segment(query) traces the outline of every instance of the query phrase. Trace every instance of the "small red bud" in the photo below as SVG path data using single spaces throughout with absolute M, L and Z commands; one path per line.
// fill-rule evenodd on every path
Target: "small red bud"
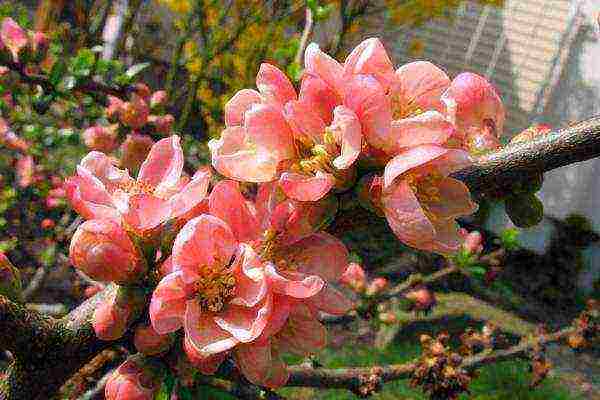
M 49 218 L 45 218 L 47 219 L 42 220 L 40 225 L 42 229 L 47 230 L 49 230 L 55 227 L 56 224 L 55 221 Z
M 98 125 L 87 128 L 82 134 L 85 145 L 90 149 L 106 153 L 112 152 L 117 146 L 117 133 L 118 125 L 105 126 Z
M 423 311 L 428 312 L 436 303 L 436 301 L 434 293 L 424 286 L 421 286 L 410 291 L 406 293 L 405 297 L 413 302 L 413 309 L 419 311 Z
M 385 290 L 389 283 L 389 281 L 385 278 L 380 277 L 373 279 L 369 284 L 366 289 L 366 295 L 369 296 L 373 296 L 378 294 Z
M 122 123 L 134 129 L 140 129 L 148 122 L 149 112 L 149 108 L 145 100 L 141 97 L 139 95 L 133 94 L 131 100 L 123 104 L 121 108 L 120 118 Z
M 153 108 L 160 106 L 162 106 L 167 100 L 167 92 L 163 90 L 159 91 L 157 91 L 152 94 L 150 101 L 150 107 Z
M 173 336 L 169 334 L 165 335 L 161 335 L 156 332 L 151 325 L 143 325 L 141 324 L 136 327 L 134 335 L 134 343 L 138 352 L 148 355 L 156 355 L 167 351 L 172 345 L 174 340 Z
M 350 263 L 347 268 L 343 275 L 341 276 L 340 281 L 341 283 L 346 285 L 356 292 L 361 292 L 365 290 L 367 281 L 365 272 L 359 264 L 355 263 Z
M 147 359 L 142 355 L 137 354 L 130 357 L 114 371 L 108 381 L 105 388 L 105 396 L 106 400 L 153 400 L 162 385 L 164 371 L 159 365 Z
M 464 249 L 470 254 L 480 254 L 483 250 L 483 237 L 480 232 L 476 231 L 472 231 L 466 235 L 464 245 Z
M 119 339 L 126 332 L 129 322 L 134 319 L 136 315 L 140 313 L 145 299 L 144 295 L 141 289 L 136 289 L 128 287 L 118 287 L 105 298 L 95 310 L 93 316 L 92 325 L 97 336 L 100 340 L 111 341 Z

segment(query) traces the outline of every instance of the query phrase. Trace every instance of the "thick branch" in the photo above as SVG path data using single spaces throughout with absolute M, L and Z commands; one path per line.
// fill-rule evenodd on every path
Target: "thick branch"
M 510 193 L 512 188 L 518 184 L 528 180 L 533 175 L 545 172 L 574 163 L 584 161 L 600 155 L 600 115 L 587 120 L 538 138 L 528 142 L 510 145 L 498 151 L 479 158 L 473 165 L 454 174 L 455 177 L 465 182 L 473 193 L 494 196 Z
M 292 386 L 347 389 L 356 393 L 370 376 L 377 375 L 383 383 L 397 380 L 410 378 L 418 365 L 418 361 L 412 361 L 408 363 L 384 366 L 331 369 L 315 368 L 305 365 L 289 367 L 291 375 L 287 385 Z M 574 327 L 568 327 L 560 331 L 537 338 L 523 341 L 517 345 L 504 350 L 499 350 L 486 353 L 482 353 L 464 359 L 461 366 L 469 371 L 485 365 L 524 356 L 532 349 L 539 344 L 545 344 L 562 340 L 575 331 Z

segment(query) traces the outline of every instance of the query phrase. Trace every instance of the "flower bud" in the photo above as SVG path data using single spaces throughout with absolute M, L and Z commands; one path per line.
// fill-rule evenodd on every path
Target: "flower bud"
M 436 303 L 436 301 L 434 293 L 424 286 L 421 286 L 411 290 L 405 294 L 405 297 L 413 302 L 412 309 L 416 311 L 420 311 L 429 312 Z
M 13 266 L 4 253 L 0 252 L 0 295 L 3 295 L 14 301 L 21 301 L 22 297 L 22 285 L 19 270 Z
M 111 281 L 121 284 L 133 283 L 140 279 L 145 272 L 145 263 L 128 235 L 116 222 L 108 220 L 90 220 L 83 223 L 76 231 L 71 241 L 70 248 L 70 259 L 72 264 L 93 279 L 101 281 Z
M 369 296 L 373 296 L 379 294 L 384 290 L 385 290 L 389 283 L 387 279 L 382 277 L 378 277 L 378 278 L 373 279 L 369 284 L 366 289 L 366 295 Z
M 147 156 L 154 142 L 149 136 L 138 134 L 130 134 L 122 144 L 120 148 L 122 152 L 120 166 L 131 171 L 137 171 Z
M 55 227 L 56 225 L 55 221 L 49 218 L 45 218 L 41 223 L 40 225 L 42 229 L 47 230 L 49 230 Z
M 35 166 L 34 161 L 32 156 L 28 155 L 23 155 L 16 161 L 16 169 L 18 185 L 22 188 L 26 188 L 32 184 L 34 180 L 34 172 Z
M 396 321 L 397 323 L 397 318 L 395 314 L 391 312 L 383 312 L 378 315 L 379 319 L 382 323 L 389 324 L 394 324 Z
M 92 325 L 97 337 L 102 340 L 109 341 L 116 340 L 123 336 L 126 331 L 130 321 L 134 320 L 143 308 L 145 297 L 141 289 L 126 287 L 118 287 L 105 298 L 95 310 L 93 316 Z
M 112 152 L 117 146 L 117 133 L 118 125 L 105 126 L 97 125 L 87 128 L 82 134 L 85 145 L 90 149 L 106 153 Z
M 167 100 L 167 92 L 163 90 L 159 91 L 157 91 L 152 94 L 150 101 L 150 107 L 153 108 L 160 106 L 162 106 Z
M 118 98 L 114 96 L 113 96 L 108 95 L 107 98 L 109 103 L 107 108 L 106 109 L 106 114 L 108 118 L 111 118 L 118 117 L 122 111 L 123 105 L 124 107 L 125 102 Z
M 150 116 L 148 121 L 154 125 L 157 132 L 161 134 L 167 135 L 171 133 L 173 126 L 174 122 L 174 118 L 171 114 L 167 114 L 163 116 Z
M 27 33 L 11 18 L 4 18 L 0 27 L 0 38 L 3 44 L 11 53 L 14 61 L 19 63 L 19 51 L 27 45 L 28 41 Z
M 148 355 L 156 355 L 166 351 L 172 346 L 174 339 L 171 334 L 161 335 L 156 332 L 151 325 L 145 325 L 141 324 L 136 327 L 134 335 L 134 343 L 138 352 Z
M 113 372 L 106 385 L 105 390 L 105 396 L 106 400 L 153 400 L 160 389 L 164 378 L 164 371 L 161 365 L 146 358 L 142 355 L 137 354 L 130 357 Z
M 41 61 L 45 57 L 49 47 L 49 39 L 44 33 L 40 32 L 30 32 L 30 42 L 33 60 Z
M 105 288 L 105 286 L 101 284 L 95 284 L 89 286 L 85 288 L 84 292 L 84 296 L 87 298 L 91 298 L 92 297 L 101 291 Z
M 467 234 L 465 238 L 464 245 L 464 249 L 470 254 L 480 254 L 483 250 L 483 237 L 480 232 L 476 231 L 472 231 Z
M 366 275 L 364 270 L 359 264 L 355 263 L 350 263 L 340 279 L 340 282 L 345 285 L 346 285 L 356 292 L 361 292 L 365 290 L 366 286 Z

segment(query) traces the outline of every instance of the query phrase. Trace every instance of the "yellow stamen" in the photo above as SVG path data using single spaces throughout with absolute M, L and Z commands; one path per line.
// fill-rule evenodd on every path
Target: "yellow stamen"
M 227 300 L 231 299 L 235 293 L 236 280 L 232 273 L 223 266 L 203 266 L 201 269 L 201 277 L 195 283 L 195 288 L 197 292 L 196 297 L 203 311 L 218 312 L 222 310 L 225 305 Z

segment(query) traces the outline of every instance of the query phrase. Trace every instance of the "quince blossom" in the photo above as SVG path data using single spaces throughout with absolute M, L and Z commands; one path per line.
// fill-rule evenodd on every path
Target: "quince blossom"
M 184 348 L 190 359 L 203 373 L 213 373 L 229 352 L 233 354 L 246 378 L 255 383 L 271 387 L 282 386 L 287 380 L 287 371 L 279 356 L 281 351 L 293 351 L 308 354 L 325 345 L 325 329 L 315 317 L 319 310 L 334 314 L 344 314 L 352 305 L 339 291 L 327 284 L 339 280 L 347 265 L 348 251 L 339 240 L 325 233 L 318 232 L 311 220 L 320 211 L 304 212 L 307 206 L 288 200 L 278 201 L 274 184 L 261 185 L 254 203 L 245 199 L 235 181 L 223 181 L 215 186 L 209 198 L 209 212 L 189 221 L 176 237 L 171 258 L 171 272 L 160 281 L 153 295 L 150 306 L 150 316 L 154 329 L 161 335 L 185 328 Z

